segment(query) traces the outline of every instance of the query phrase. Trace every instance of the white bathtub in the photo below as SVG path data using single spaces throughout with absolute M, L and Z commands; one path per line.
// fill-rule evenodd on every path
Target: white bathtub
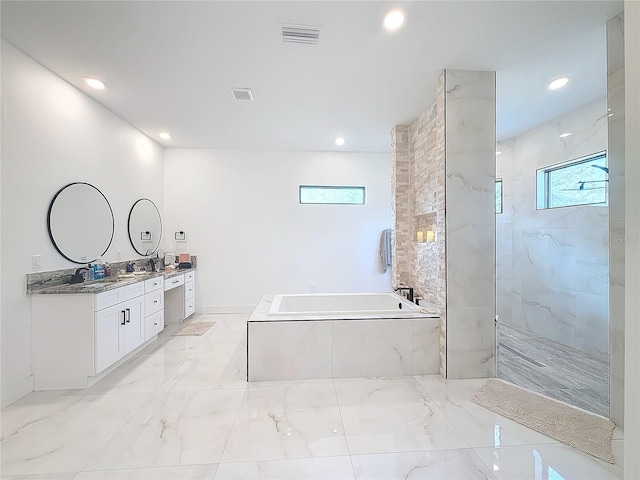
M 431 304 L 418 306 L 393 293 L 359 293 L 355 294 L 332 294 L 264 295 L 247 322 L 248 381 L 360 377 L 381 377 L 435 374 L 439 372 L 439 357 L 440 321 L 438 308 Z
M 352 294 L 298 294 L 276 295 L 268 311 L 268 316 L 277 319 L 304 317 L 311 317 L 319 319 L 339 316 L 348 319 L 381 318 L 413 318 L 422 313 L 436 313 L 432 307 L 428 305 L 426 309 L 398 295 L 391 293 L 356 293 Z

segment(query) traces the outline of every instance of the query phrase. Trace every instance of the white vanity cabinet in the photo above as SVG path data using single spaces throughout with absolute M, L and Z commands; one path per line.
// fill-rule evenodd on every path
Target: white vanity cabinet
M 145 281 L 145 341 L 154 337 L 164 329 L 164 277 L 156 277 Z
M 195 270 L 190 270 L 178 274 L 177 272 L 165 279 L 165 283 L 164 287 L 165 293 L 165 321 L 168 323 L 174 323 L 181 322 L 190 316 L 195 312 Z
M 160 276 L 96 294 L 41 294 L 31 296 L 32 316 L 32 349 L 34 390 L 69 389 L 79 389 L 89 387 L 153 340 L 164 327 L 164 278 Z
M 195 271 L 191 271 L 186 273 L 185 274 L 184 284 L 185 298 L 184 317 L 185 319 L 194 313 L 195 309 Z

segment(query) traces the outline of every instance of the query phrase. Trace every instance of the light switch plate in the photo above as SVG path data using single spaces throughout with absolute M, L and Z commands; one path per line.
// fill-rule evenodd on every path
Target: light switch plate
M 32 258 L 32 265 L 34 269 L 38 269 L 41 268 L 41 255 L 33 255 Z

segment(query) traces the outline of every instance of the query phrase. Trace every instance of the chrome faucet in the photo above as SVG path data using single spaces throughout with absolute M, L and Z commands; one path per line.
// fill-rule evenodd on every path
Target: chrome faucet
M 401 287 L 397 287 L 394 291 L 398 292 L 407 291 L 406 297 L 409 301 L 413 302 L 414 300 L 414 290 L 412 287 L 408 287 L 400 286 Z
M 83 271 L 88 271 L 88 267 L 81 267 L 76 270 L 75 274 L 72 274 L 70 279 L 69 284 L 77 284 L 82 283 L 86 280 L 83 274 Z

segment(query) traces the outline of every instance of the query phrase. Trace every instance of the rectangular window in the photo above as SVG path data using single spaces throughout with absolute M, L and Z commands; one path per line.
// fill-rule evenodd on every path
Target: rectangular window
M 560 164 L 537 170 L 537 209 L 544 209 L 579 205 L 607 203 L 607 193 L 608 171 L 606 164 L 606 151 Z
M 496 179 L 495 186 L 495 214 L 499 214 L 503 213 L 503 198 L 502 183 L 502 179 Z
M 317 186 L 301 185 L 299 188 L 299 200 L 300 204 L 336 204 L 365 205 L 365 186 Z

